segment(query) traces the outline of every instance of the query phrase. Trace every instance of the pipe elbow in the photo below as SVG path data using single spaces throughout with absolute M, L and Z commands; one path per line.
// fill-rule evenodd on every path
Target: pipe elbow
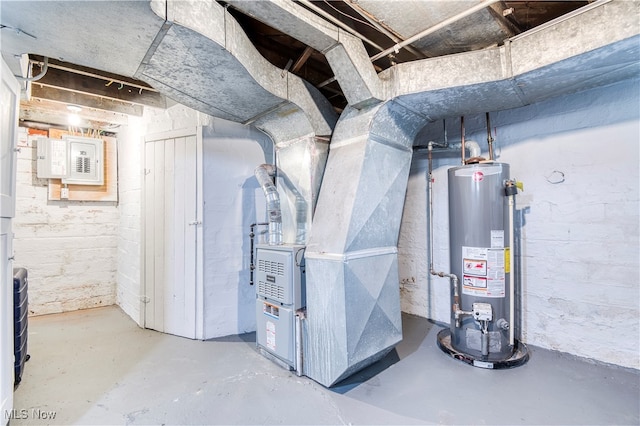
M 276 175 L 276 166 L 269 164 L 262 164 L 255 168 L 254 174 L 260 185 L 264 188 L 265 186 L 270 184 L 273 185 L 272 177 Z
M 475 158 L 480 157 L 481 153 L 481 149 L 479 144 L 477 142 L 469 140 L 465 142 L 465 148 L 468 149 L 469 153 L 469 158 Z

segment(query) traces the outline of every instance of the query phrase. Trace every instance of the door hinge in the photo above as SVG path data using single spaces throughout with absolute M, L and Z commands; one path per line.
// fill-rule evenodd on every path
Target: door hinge
M 144 303 L 149 303 L 151 299 L 147 296 L 143 296 L 145 295 L 141 296 L 140 297 L 140 301 Z

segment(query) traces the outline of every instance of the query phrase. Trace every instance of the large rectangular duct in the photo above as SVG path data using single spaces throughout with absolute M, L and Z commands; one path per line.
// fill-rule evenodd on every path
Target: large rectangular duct
M 401 315 L 398 277 L 397 242 L 412 152 L 413 135 L 424 125 L 425 119 L 392 102 L 362 110 L 347 109 L 338 123 L 333 139 L 305 257 L 307 278 L 307 316 L 304 326 L 304 374 L 326 386 L 330 386 L 383 357 L 402 339 Z
M 329 148 L 328 140 L 309 135 L 294 140 L 276 143 L 277 173 L 277 184 L 282 212 L 283 243 L 288 244 L 306 244 L 308 237 L 308 231 L 311 227 L 313 213 L 316 204 L 325 166 Z

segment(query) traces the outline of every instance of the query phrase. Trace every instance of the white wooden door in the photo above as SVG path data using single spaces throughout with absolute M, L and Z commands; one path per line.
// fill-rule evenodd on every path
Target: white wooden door
M 190 338 L 200 338 L 202 328 L 197 319 L 202 316 L 201 302 L 202 284 L 201 237 L 202 233 L 201 182 L 201 164 L 200 157 L 202 142 L 195 129 L 149 136 L 145 137 L 144 216 L 144 242 L 145 327 L 167 333 Z
M 17 81 L 4 61 L 0 60 L 1 64 L 0 113 L 0 424 L 4 425 L 8 423 L 13 404 L 14 364 L 13 325 L 13 302 L 12 241 L 13 237 L 11 219 L 15 214 L 15 194 L 17 125 L 19 94 L 20 89 Z
M 15 150 L 17 141 L 17 124 L 19 96 L 19 84 L 4 61 L 0 61 L 2 62 L 1 74 L 0 107 L 0 217 L 14 217 L 15 213 L 15 192 L 16 164 L 17 158 Z

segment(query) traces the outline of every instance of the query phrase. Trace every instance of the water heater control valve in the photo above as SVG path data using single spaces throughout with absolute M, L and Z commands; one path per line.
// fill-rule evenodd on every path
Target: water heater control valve
M 472 308 L 473 314 L 473 318 L 477 321 L 492 321 L 493 317 L 492 307 L 491 304 L 485 303 L 473 303 Z

